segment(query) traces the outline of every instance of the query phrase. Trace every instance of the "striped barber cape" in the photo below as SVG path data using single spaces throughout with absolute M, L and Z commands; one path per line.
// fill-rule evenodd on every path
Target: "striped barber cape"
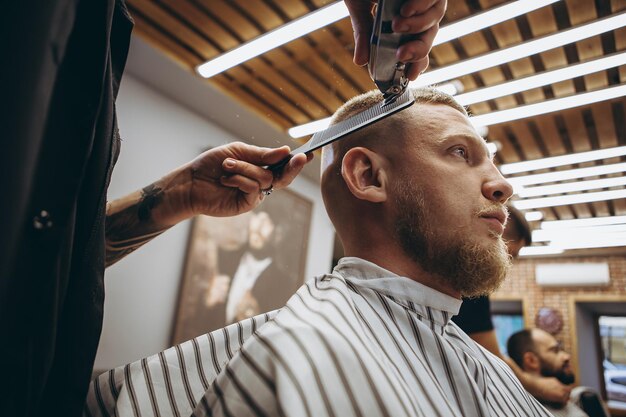
M 307 281 L 281 310 L 243 321 L 184 343 L 153 356 L 113 370 L 98 377 L 91 385 L 85 411 L 85 415 L 150 416 L 393 416 L 551 416 L 549 412 L 526 392 L 506 364 L 475 343 L 449 319 L 458 312 L 461 301 L 358 258 L 343 258 L 331 274 Z

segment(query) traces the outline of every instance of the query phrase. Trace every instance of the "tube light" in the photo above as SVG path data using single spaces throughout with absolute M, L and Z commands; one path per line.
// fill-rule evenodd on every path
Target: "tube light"
M 553 182 L 569 180 L 578 178 L 591 177 L 595 176 L 626 172 L 626 163 L 616 163 L 618 164 L 613 164 L 574 169 L 538 174 L 514 177 L 508 177 L 507 180 L 515 188 L 527 185 Z
M 596 217 L 580 219 L 561 220 L 553 221 L 545 221 L 541 223 L 540 228 L 546 230 L 554 230 L 586 227 L 607 225 L 622 224 L 626 224 L 626 216 L 605 216 L 603 217 Z
M 597 150 L 577 153 L 559 156 L 506 164 L 500 165 L 500 170 L 505 175 L 556 167 L 561 166 L 606 159 L 614 157 L 618 157 L 626 155 L 626 146 L 608 148 Z
M 607 191 L 588 193 L 551 197 L 546 197 L 524 200 L 513 201 L 513 204 L 517 209 L 522 210 L 556 206 L 576 204 L 618 199 L 622 198 L 626 198 L 626 190 L 615 190 L 611 191 Z
M 537 39 L 531 40 L 518 45 L 488 53 L 441 68 L 426 72 L 409 84 L 413 87 L 420 87 L 438 83 L 452 79 L 456 79 L 468 74 L 513 61 L 585 39 L 623 27 L 626 11 L 622 13 L 579 26 Z
M 456 96 L 455 98 L 460 104 L 465 106 L 485 101 L 552 84 L 565 80 L 571 79 L 626 64 L 626 52 L 609 55 L 605 57 L 555 70 L 547 71 L 534 75 L 488 87 L 483 88 Z
M 538 221 L 542 219 L 543 219 L 543 212 L 539 211 L 531 211 L 533 212 L 528 212 L 523 215 L 525 215 L 525 219 L 530 222 L 533 221 Z
M 626 237 L 626 224 L 619 224 L 615 225 L 611 225 L 590 227 L 570 229 L 562 229 L 544 230 L 540 229 L 532 231 L 532 238 L 533 242 L 561 241 L 580 240 L 591 240 L 601 238 L 616 238 L 621 236 Z
M 343 1 L 338 1 L 279 27 L 215 58 L 197 67 L 197 71 L 201 76 L 208 78 L 224 71 L 309 33 L 349 16 L 349 12 Z M 519 0 L 442 27 L 439 31 L 434 41 L 434 45 L 440 44 L 455 38 L 458 38 L 496 24 L 516 17 L 553 3 L 560 0 Z
M 514 1 L 503 6 L 486 11 L 447 25 L 441 28 L 434 40 L 433 46 L 435 46 L 466 35 L 500 23 L 504 21 L 512 19 L 556 2 L 557 0 L 530 0 L 528 1 Z
M 587 249 L 598 248 L 615 247 L 626 246 L 626 235 L 617 236 L 608 238 L 596 238 L 582 239 L 554 242 L 552 246 L 566 250 L 575 249 Z
M 550 246 L 530 246 L 521 248 L 518 255 L 521 257 L 528 256 L 532 256 L 554 254 L 560 254 L 565 251 L 561 248 Z
M 321 8 L 298 19 L 292 21 L 256 38 L 209 61 L 197 67 L 197 71 L 201 76 L 208 78 L 213 76 L 273 49 L 325 26 L 349 16 L 348 10 L 343 1 L 339 1 Z
M 581 181 L 567 183 L 533 187 L 527 188 L 521 187 L 520 189 L 516 189 L 516 193 L 520 198 L 524 198 L 540 196 L 545 196 L 555 194 L 559 194 L 578 191 L 587 191 L 596 189 L 616 187 L 626 185 L 626 176 L 595 180 Z
M 293 138 L 297 138 L 302 137 L 313 134 L 319 131 L 326 129 L 330 125 L 331 117 L 326 117 L 328 118 L 321 119 L 311 122 L 293 127 L 288 130 L 288 134 Z
M 490 155 L 494 155 L 497 153 L 498 149 L 498 145 L 492 142 L 485 143 Z M 486 136 L 484 135 L 480 134 L 482 135 L 480 136 Z
M 570 96 L 546 101 L 542 102 L 489 113 L 481 115 L 475 116 L 470 119 L 475 126 L 487 126 L 549 113 L 591 104 L 596 102 L 620 98 L 626 95 L 626 84 L 616 86 L 590 92 L 577 94 Z

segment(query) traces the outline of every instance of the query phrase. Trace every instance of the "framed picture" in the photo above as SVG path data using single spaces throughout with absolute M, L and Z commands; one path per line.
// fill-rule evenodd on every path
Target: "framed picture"
M 229 218 L 216 218 L 198 215 L 192 222 L 174 327 L 172 342 L 176 344 L 251 316 L 282 307 L 304 281 L 304 275 L 312 208 L 310 201 L 289 190 L 281 190 L 268 197 L 252 212 Z

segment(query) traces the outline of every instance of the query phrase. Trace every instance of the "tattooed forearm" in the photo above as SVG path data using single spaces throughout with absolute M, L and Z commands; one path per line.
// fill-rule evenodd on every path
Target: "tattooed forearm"
M 164 191 L 154 183 L 139 192 L 113 202 L 107 209 L 105 234 L 106 232 L 106 266 L 110 266 L 125 256 L 168 229 L 170 226 L 158 224 L 153 217 L 153 210 L 163 203 Z

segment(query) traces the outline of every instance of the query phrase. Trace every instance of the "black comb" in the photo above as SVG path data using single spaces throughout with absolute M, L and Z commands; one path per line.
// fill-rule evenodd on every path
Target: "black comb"
M 316 133 L 303 145 L 293 151 L 288 157 L 277 163 L 266 167 L 275 172 L 285 166 L 293 155 L 300 153 L 309 153 L 346 136 L 391 115 L 396 113 L 410 106 L 414 103 L 414 99 L 411 90 L 407 87 L 402 94 L 395 97 L 393 101 L 386 101 L 379 105 L 375 105 L 343 121 Z

